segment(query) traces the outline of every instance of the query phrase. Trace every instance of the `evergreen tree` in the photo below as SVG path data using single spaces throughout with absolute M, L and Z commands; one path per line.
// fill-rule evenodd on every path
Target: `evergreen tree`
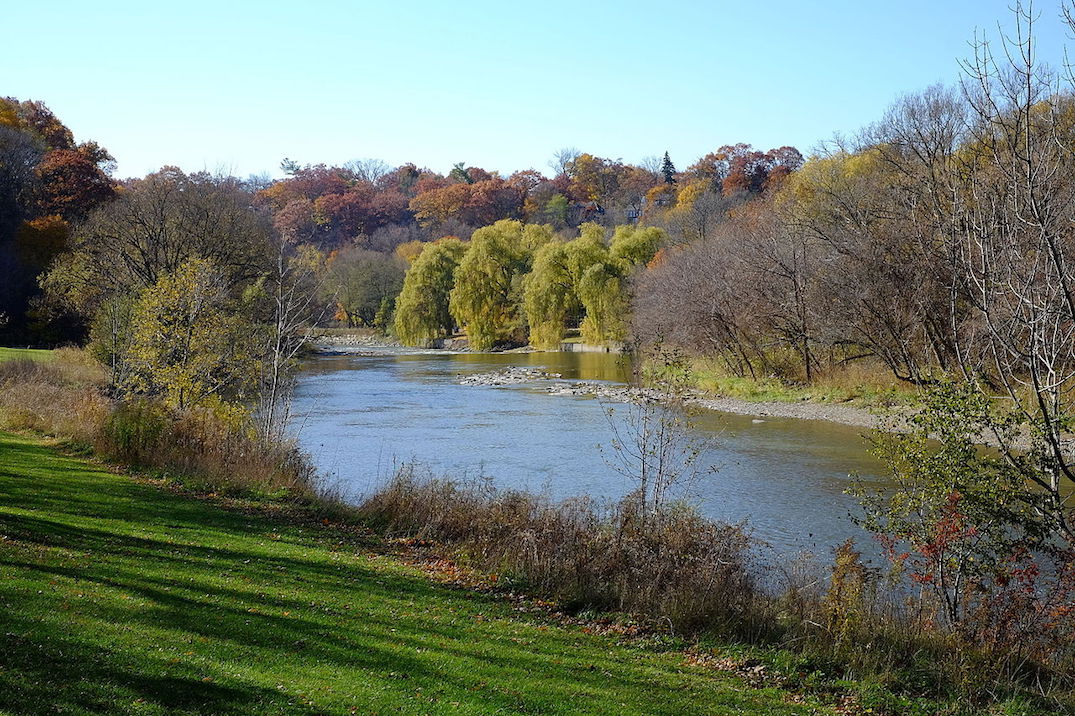
M 663 158 L 660 171 L 666 184 L 675 184 L 676 182 L 675 173 L 676 175 L 676 169 L 669 156 L 668 152 L 666 151 Z

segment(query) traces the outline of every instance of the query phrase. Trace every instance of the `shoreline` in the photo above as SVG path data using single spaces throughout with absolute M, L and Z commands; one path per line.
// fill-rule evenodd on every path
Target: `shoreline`
M 801 420 L 816 420 L 869 429 L 879 429 L 883 424 L 882 418 L 864 408 L 846 405 L 835 405 L 805 401 L 796 402 L 754 401 L 695 393 L 687 400 L 692 405 L 715 412 L 762 418 L 787 418 Z M 567 386 L 552 386 L 546 389 L 552 395 L 583 395 L 619 402 L 632 402 L 636 390 L 628 386 L 610 385 L 592 381 L 576 381 Z M 644 388 L 643 395 L 659 399 L 666 397 L 659 391 Z

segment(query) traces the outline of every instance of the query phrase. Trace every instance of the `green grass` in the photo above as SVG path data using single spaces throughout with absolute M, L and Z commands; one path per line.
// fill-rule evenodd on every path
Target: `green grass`
M 0 361 L 8 360 L 18 358 L 29 358 L 35 360 L 52 360 L 54 351 L 41 349 L 28 349 L 0 347 Z
M 817 705 L 788 703 L 780 691 L 750 688 L 736 677 L 686 664 L 682 653 L 587 633 L 542 616 L 515 612 L 508 600 L 439 584 L 352 533 L 302 524 L 175 494 L 62 454 L 34 439 L 0 433 L 0 711 L 15 713 L 429 713 L 800 714 L 829 712 Z
M 866 363 L 852 364 L 819 376 L 809 385 L 792 381 L 785 381 L 773 376 L 743 377 L 732 374 L 718 360 L 703 358 L 691 358 L 689 362 L 692 379 L 696 387 L 712 395 L 761 402 L 795 402 L 840 403 L 863 407 L 888 407 L 915 403 L 919 398 L 917 388 L 896 379 L 882 366 Z

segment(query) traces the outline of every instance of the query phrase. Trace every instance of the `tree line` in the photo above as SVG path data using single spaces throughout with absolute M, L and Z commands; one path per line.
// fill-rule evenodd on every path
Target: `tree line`
M 532 344 L 539 348 L 558 349 L 569 323 L 579 324 L 584 341 L 597 344 L 625 340 L 627 328 L 625 317 L 629 308 L 627 281 L 634 271 L 652 259 L 665 236 L 661 228 L 621 225 L 606 239 L 607 230 L 595 223 L 583 224 L 576 239 L 566 240 L 555 233 L 550 225 L 525 224 L 515 220 L 503 220 L 475 231 L 467 243 L 451 236 L 425 246 L 406 274 L 395 313 L 395 333 L 404 343 L 421 346 L 453 333 L 457 325 L 464 329 L 472 349 L 487 350 L 502 344 Z

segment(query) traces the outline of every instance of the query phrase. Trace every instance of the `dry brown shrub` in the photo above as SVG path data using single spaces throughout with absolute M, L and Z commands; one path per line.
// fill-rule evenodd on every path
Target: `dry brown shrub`
M 295 445 L 285 442 L 268 442 L 258 439 L 245 423 L 209 410 L 172 411 L 152 400 L 134 400 L 120 405 L 105 421 L 96 444 L 97 450 L 111 458 L 139 467 L 157 470 L 178 478 L 195 489 L 233 494 L 246 493 L 275 493 L 300 498 L 316 497 L 315 472 L 306 457 Z
M 664 622 L 681 631 L 739 630 L 752 622 L 758 596 L 749 568 L 750 538 L 738 527 L 707 521 L 688 508 L 675 506 L 640 520 L 635 499 L 604 507 L 587 498 L 554 503 L 543 497 L 512 491 L 499 492 L 483 481 L 469 483 L 437 478 L 409 466 L 359 507 L 360 515 L 390 534 L 427 538 L 449 545 L 473 567 L 518 579 L 530 588 L 558 599 L 566 608 L 628 612 Z

